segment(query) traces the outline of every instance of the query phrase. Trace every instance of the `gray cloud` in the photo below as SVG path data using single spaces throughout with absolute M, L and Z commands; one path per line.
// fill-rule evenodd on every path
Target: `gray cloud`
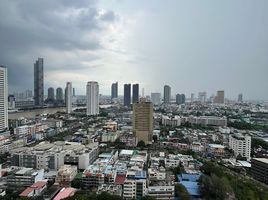
M 50 49 L 56 53 L 67 53 L 73 51 L 94 51 L 102 48 L 100 33 L 105 30 L 105 24 L 112 23 L 116 20 L 115 15 L 112 11 L 106 11 L 102 14 L 95 1 L 73 1 L 69 0 L 53 1 L 52 0 L 46 1 L 43 0 L 39 1 L 32 0 L 20 1 L 12 1 L 6 0 L 0 2 L 0 42 L 1 46 L 0 53 L 0 58 L 1 64 L 7 65 L 9 70 L 9 83 L 11 90 L 27 88 L 32 88 L 32 74 L 34 61 L 39 57 L 47 57 L 43 53 L 46 49 Z M 67 70 L 72 68 L 79 69 L 86 67 L 79 64 L 79 60 L 68 60 L 68 56 L 61 58 L 66 59 L 65 62 L 62 61 L 54 66 L 51 61 L 44 60 L 46 64 L 46 69 L 57 70 Z M 100 57 L 92 54 L 82 61 L 91 61 L 96 60 Z

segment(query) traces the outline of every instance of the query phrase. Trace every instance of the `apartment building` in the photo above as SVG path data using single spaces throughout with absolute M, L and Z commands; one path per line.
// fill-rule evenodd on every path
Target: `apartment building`
M 239 155 L 243 157 L 247 158 L 247 160 L 250 160 L 251 146 L 251 136 L 247 135 L 243 135 L 240 133 L 235 133 L 230 135 L 229 136 L 229 148 L 233 150 L 234 152 L 235 157 L 239 156 Z

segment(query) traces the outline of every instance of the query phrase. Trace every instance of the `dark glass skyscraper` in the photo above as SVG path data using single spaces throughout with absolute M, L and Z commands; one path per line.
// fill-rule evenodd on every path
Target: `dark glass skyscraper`
M 39 106 L 43 106 L 44 104 L 44 80 L 43 63 L 43 58 L 38 58 L 35 63 L 34 66 L 34 97 L 35 105 Z
M 59 102 L 63 103 L 63 89 L 59 87 L 59 88 L 56 89 L 56 101 Z
M 139 84 L 134 84 L 132 87 L 132 103 L 136 103 L 139 102 Z
M 114 83 L 112 83 L 111 90 L 111 100 L 115 99 L 113 98 L 118 98 L 118 82 Z
M 165 85 L 164 88 L 164 103 L 170 103 L 171 97 L 171 87 L 167 85 Z
M 185 95 L 183 94 L 177 94 L 176 97 L 176 102 L 178 105 L 186 103 L 185 102 Z
M 124 84 L 124 106 L 130 107 L 131 101 L 131 84 Z
M 48 87 L 48 95 L 47 99 L 49 100 L 53 100 L 54 102 L 55 98 L 54 88 L 50 87 L 49 89 Z

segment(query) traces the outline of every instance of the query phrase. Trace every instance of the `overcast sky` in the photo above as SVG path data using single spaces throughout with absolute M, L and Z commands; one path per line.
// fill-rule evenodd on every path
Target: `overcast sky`
M 171 86 L 173 96 L 177 93 L 184 93 L 189 97 L 191 92 L 207 91 L 208 95 L 215 94 L 217 90 L 225 90 L 226 96 L 235 99 L 239 93 L 243 93 L 245 99 L 268 99 L 268 0 L 226 0 L 222 1 L 208 0 L 145 0 L 75 0 L 0 0 L 0 64 L 7 65 L 9 72 L 9 92 L 33 89 L 33 64 L 38 57 L 44 57 L 45 79 L 45 88 L 52 87 L 65 87 L 66 81 L 72 81 L 77 94 L 85 94 L 85 90 L 87 81 L 99 81 L 101 94 L 110 94 L 111 82 L 119 81 L 119 94 L 123 93 L 122 84 L 127 83 L 140 83 L 140 87 L 145 89 L 146 94 L 153 92 L 163 92 L 163 87 L 166 83 Z

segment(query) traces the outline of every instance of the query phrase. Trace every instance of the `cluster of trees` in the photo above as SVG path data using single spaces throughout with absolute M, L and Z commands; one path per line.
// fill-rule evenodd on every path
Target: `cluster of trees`
M 255 181 L 251 179 L 246 179 L 246 178 L 228 170 L 227 169 L 212 162 L 209 161 L 204 163 L 202 170 L 204 174 L 200 180 L 200 185 L 201 191 L 205 199 L 216 199 L 220 200 L 233 199 L 242 200 L 246 199 L 249 200 L 253 200 L 257 199 L 260 200 L 264 200 L 268 199 L 268 193 L 267 188 L 264 188 L 259 184 Z
M 238 129 L 245 130 L 259 130 L 268 131 L 268 125 L 261 125 L 248 123 L 244 121 L 233 121 L 235 122 L 228 121 L 228 126 L 231 127 Z
M 253 149 L 256 148 L 262 147 L 263 149 L 268 150 L 268 143 L 263 140 L 255 138 L 252 138 L 251 142 L 251 146 Z
M 175 197 L 176 197 L 182 200 L 192 200 L 192 198 L 185 187 L 181 184 L 175 184 Z

